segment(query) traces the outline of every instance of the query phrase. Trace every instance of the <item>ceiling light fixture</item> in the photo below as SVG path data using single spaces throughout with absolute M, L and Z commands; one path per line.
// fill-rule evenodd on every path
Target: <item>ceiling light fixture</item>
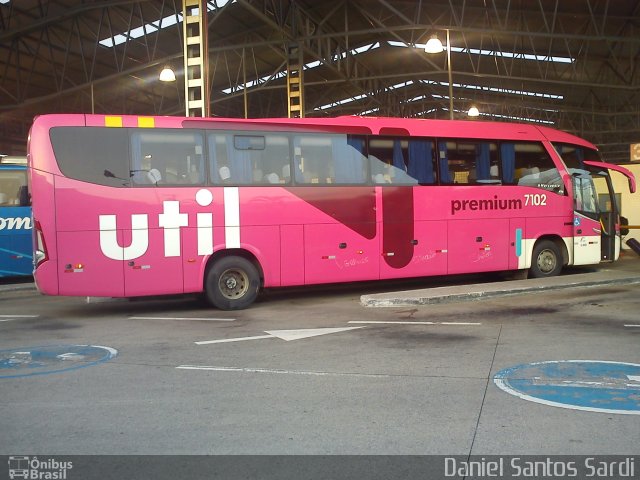
M 159 80 L 165 82 L 172 82 L 176 81 L 176 77 L 174 71 L 168 66 L 166 66 L 161 72 L 159 76 Z
M 435 54 L 443 52 L 444 48 L 442 42 L 438 39 L 437 35 L 433 35 L 427 42 L 425 46 L 425 53 Z

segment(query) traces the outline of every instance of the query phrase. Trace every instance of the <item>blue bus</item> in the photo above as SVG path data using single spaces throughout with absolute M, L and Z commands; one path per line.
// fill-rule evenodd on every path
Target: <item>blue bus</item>
M 26 157 L 9 157 L 0 157 L 0 278 L 31 275 L 33 270 L 32 257 L 32 224 L 31 203 L 27 185 L 27 172 Z

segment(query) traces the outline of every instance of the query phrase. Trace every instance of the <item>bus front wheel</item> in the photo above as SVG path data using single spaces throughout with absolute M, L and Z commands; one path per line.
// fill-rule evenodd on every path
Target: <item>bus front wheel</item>
M 542 240 L 536 244 L 533 250 L 532 263 L 530 270 L 531 277 L 536 278 L 544 278 L 558 275 L 562 269 L 563 263 L 563 258 L 560 250 L 554 242 L 549 240 Z
M 218 259 L 208 271 L 205 284 L 205 293 L 208 301 L 214 306 L 222 310 L 232 310 L 243 309 L 249 306 L 257 297 L 260 285 L 260 275 L 251 261 L 241 257 L 231 256 Z

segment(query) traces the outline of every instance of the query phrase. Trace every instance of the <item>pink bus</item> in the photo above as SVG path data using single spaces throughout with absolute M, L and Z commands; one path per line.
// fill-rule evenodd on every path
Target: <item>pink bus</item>
M 34 224 L 35 278 L 40 292 L 49 295 L 124 297 L 201 292 L 219 309 L 243 309 L 252 303 L 262 288 L 495 271 L 528 270 L 533 278 L 557 275 L 564 265 L 594 264 L 617 259 L 620 250 L 619 213 L 608 172 L 614 169 L 628 176 L 630 189 L 636 189 L 633 175 L 622 167 L 602 163 L 594 145 L 570 134 L 535 125 L 386 118 L 226 119 L 88 115 L 47 115 L 36 118 L 31 130 L 28 153 Z

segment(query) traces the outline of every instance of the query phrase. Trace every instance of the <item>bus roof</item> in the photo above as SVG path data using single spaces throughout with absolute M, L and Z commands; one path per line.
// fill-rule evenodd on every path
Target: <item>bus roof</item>
M 33 124 L 45 127 L 78 125 L 97 126 L 175 128 L 230 128 L 259 129 L 263 127 L 275 128 L 280 130 L 331 131 L 338 133 L 367 134 L 397 136 L 417 136 L 524 141 L 548 141 L 574 144 L 597 150 L 595 145 L 577 136 L 552 128 L 531 124 L 457 120 L 416 119 L 385 117 L 363 117 L 357 116 L 286 118 L 269 118 L 251 119 L 212 117 L 208 118 L 116 115 L 63 114 L 37 116 Z

